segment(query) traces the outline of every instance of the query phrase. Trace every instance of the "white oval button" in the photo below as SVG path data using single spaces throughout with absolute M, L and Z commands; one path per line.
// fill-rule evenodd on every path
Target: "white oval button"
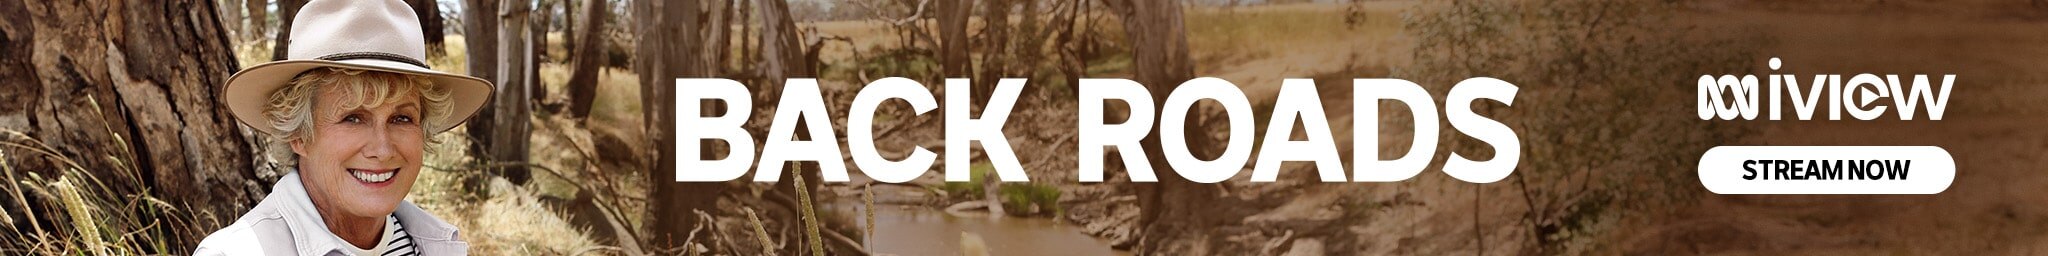
M 1933 146 L 1719 146 L 1709 150 L 1700 158 L 1699 175 L 1702 184 L 1709 190 L 1718 194 L 1935 194 L 1946 190 L 1954 180 L 1956 172 L 1954 160 L 1946 150 Z

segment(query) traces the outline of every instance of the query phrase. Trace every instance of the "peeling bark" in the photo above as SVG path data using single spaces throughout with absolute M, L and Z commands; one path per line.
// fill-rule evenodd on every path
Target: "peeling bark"
M 130 1 L 3 1 L 0 9 L 0 25 L 0 109 L 0 129 L 19 132 L 27 137 L 4 136 L 6 141 L 17 143 L 33 140 L 50 145 L 61 157 L 82 165 L 81 171 L 101 178 L 117 195 L 147 193 L 188 212 L 192 223 L 169 223 L 171 234 L 159 241 L 186 250 L 202 233 L 227 225 L 262 198 L 279 173 L 261 158 L 258 135 L 238 126 L 218 97 L 221 85 L 238 67 L 230 49 L 228 35 L 211 1 L 170 0 Z M 32 154 L 25 148 L 2 146 L 8 164 L 16 171 L 34 172 L 45 177 L 58 177 L 66 168 L 58 158 Z
M 1161 139 L 1185 139 L 1195 155 L 1204 158 L 1212 158 L 1221 153 L 1214 147 L 1218 144 L 1202 132 L 1190 132 L 1186 138 L 1160 138 L 1160 127 L 1155 126 L 1149 136 L 1140 141 L 1161 182 L 1136 184 L 1140 209 L 1139 226 L 1145 236 L 1135 250 L 1141 254 L 1178 254 L 1167 241 L 1209 239 L 1196 232 L 1185 232 L 1233 220 L 1235 216 L 1227 216 L 1207 210 L 1209 205 L 1215 205 L 1233 198 L 1218 196 L 1219 188 L 1212 184 L 1193 183 L 1179 176 L 1165 160 L 1161 146 Z M 1103 3 L 1120 16 L 1132 50 L 1134 80 L 1143 84 L 1153 93 L 1154 102 L 1165 102 L 1165 96 L 1180 84 L 1194 77 L 1180 2 L 1173 0 L 1111 0 Z M 1189 121 L 1184 129 L 1188 131 L 1209 131 L 1203 122 Z

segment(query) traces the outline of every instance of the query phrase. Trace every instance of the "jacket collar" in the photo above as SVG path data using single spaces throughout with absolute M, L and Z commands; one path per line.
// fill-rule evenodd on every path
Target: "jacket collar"
M 281 177 L 273 188 L 271 197 L 278 197 L 283 200 L 276 207 L 290 229 L 299 255 L 326 255 L 333 252 L 347 252 L 351 245 L 347 245 L 334 238 L 311 201 L 296 171 L 292 171 Z M 466 255 L 467 244 L 457 236 L 458 231 L 454 226 L 434 217 L 406 199 L 396 208 L 394 213 L 408 233 L 413 236 L 417 251 L 422 255 Z
M 400 223 L 412 237 L 417 250 L 423 255 L 467 255 L 467 243 L 461 240 L 458 229 L 454 226 L 439 219 L 426 212 L 411 202 L 405 201 L 400 204 L 395 212 Z

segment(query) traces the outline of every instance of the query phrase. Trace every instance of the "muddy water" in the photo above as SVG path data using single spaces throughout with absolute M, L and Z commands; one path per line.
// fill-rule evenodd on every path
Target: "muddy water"
M 1005 256 L 1045 255 L 1050 256 L 1130 255 L 1129 253 L 1113 250 L 1108 242 L 1086 235 L 1079 227 L 1060 223 L 1048 218 L 1025 218 L 1013 217 L 994 219 L 983 216 L 958 216 L 936 209 L 920 206 L 876 205 L 876 234 L 868 240 L 869 249 L 879 255 L 963 255 L 963 236 L 978 236 L 987 247 L 988 255 Z M 857 206 L 836 208 L 845 216 L 862 216 Z

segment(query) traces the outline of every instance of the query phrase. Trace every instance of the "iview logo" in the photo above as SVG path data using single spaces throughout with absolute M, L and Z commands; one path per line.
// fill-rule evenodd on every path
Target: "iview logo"
M 1929 74 L 1912 75 L 1911 80 L 1901 80 L 1901 76 L 1894 74 L 1880 75 L 1865 73 L 1851 76 L 1845 81 L 1840 74 L 1813 74 L 1811 85 L 1803 88 L 1796 74 L 1768 74 L 1768 120 L 1782 120 L 1782 104 L 1788 97 L 1797 120 L 1812 120 L 1814 111 L 1825 102 L 1828 110 L 1828 120 L 1841 120 L 1841 113 L 1845 111 L 1858 120 L 1872 120 L 1881 116 L 1891 107 L 1896 107 L 1900 120 L 1914 120 L 1919 104 L 1925 102 L 1929 120 L 1942 120 L 1956 74 L 1944 74 L 1938 81 L 1940 88 L 1930 88 Z M 1755 120 L 1761 104 L 1760 97 L 1766 94 L 1760 89 L 1757 75 L 1722 75 L 1717 78 L 1711 75 L 1702 75 L 1698 81 L 1698 115 L 1701 120 L 1719 119 L 1724 120 Z M 1771 58 L 1768 63 L 1771 70 L 1780 70 L 1781 59 Z M 1890 98 L 1891 106 L 1881 105 L 1880 98 Z

